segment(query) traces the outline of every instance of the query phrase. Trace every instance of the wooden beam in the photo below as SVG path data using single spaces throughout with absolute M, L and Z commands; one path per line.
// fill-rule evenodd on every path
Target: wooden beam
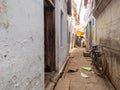
M 49 7 L 55 8 L 55 6 L 52 0 L 44 0 L 51 6 Z
M 110 3 L 112 0 L 101 0 L 98 3 L 96 2 L 96 6 L 95 9 L 93 10 L 93 14 L 95 17 L 98 17 L 100 13 L 101 14 L 104 9 L 106 8 L 106 6 L 108 6 L 109 3 Z M 96 0 L 97 1 L 97 0 Z

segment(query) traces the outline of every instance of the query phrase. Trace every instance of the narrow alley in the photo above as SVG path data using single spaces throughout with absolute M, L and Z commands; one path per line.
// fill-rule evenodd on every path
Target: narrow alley
M 84 67 L 92 67 L 91 64 L 91 58 L 87 57 L 85 57 L 83 56 L 84 48 L 75 48 L 71 54 L 70 53 L 70 57 L 64 73 L 63 75 L 59 80 L 55 88 L 55 90 L 115 90 L 114 88 L 109 81 L 105 76 L 101 77 L 100 77 L 97 75 L 92 71 L 86 71 L 81 68 Z M 74 72 L 67 72 L 70 70 L 75 70 L 78 69 L 78 71 Z M 86 74 L 88 76 L 86 77 L 82 76 L 82 74 Z
M 0 90 L 120 90 L 120 0 L 0 0 Z

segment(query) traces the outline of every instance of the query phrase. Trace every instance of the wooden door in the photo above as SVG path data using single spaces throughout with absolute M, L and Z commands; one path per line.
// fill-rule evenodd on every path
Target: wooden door
M 44 12 L 44 18 L 45 32 L 44 33 L 45 37 L 44 35 L 45 39 L 44 38 L 45 42 L 44 40 L 45 46 L 45 71 L 48 72 L 56 70 L 55 69 L 55 20 L 54 22 L 55 18 L 54 20 L 55 17 L 54 12 L 54 8 L 49 7 L 45 7 Z

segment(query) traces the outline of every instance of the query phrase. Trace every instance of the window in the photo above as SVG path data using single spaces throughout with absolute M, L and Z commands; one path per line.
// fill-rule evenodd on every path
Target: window
M 67 3 L 67 14 L 70 15 L 71 15 L 71 0 L 68 0 Z
M 67 41 L 69 45 L 70 41 L 70 34 L 68 26 L 70 26 L 68 24 L 68 20 L 67 23 Z
M 62 35 L 63 37 L 63 12 L 61 11 L 60 21 L 61 19 L 60 24 L 60 46 L 64 45 L 63 44 Z

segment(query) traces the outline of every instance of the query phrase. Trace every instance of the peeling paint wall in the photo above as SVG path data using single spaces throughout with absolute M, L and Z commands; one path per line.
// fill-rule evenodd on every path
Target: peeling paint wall
M 105 9 L 100 15 L 97 19 L 97 42 L 101 44 L 103 47 L 104 53 L 105 51 L 105 56 L 107 60 L 108 64 L 107 73 L 106 71 L 107 75 L 108 75 L 115 86 L 117 90 L 119 90 L 120 88 L 120 10 L 119 12 L 120 8 L 120 1 L 118 0 L 112 0 L 112 1 Z
M 43 13 L 44 15 L 43 8 L 43 0 L 0 0 L 0 90 L 44 90 L 44 21 L 43 23 L 44 18 Z
M 67 5 L 65 0 L 55 0 L 55 8 L 56 6 L 55 11 L 55 18 L 56 28 L 55 26 L 56 32 L 56 66 L 57 70 L 59 70 L 61 66 L 62 66 L 65 61 L 66 57 L 67 57 L 69 48 L 69 44 L 67 40 L 69 39 L 67 39 L 68 37 L 68 32 L 67 28 L 68 30 L 67 25 L 68 27 L 67 22 Z M 61 20 L 61 13 L 62 11 L 62 15 L 63 15 Z M 61 22 L 62 20 L 62 24 Z M 62 33 L 61 31 L 62 29 Z
M 6 12 L 7 14 L 7 4 L 5 0 L 0 0 L 0 27 L 3 27 L 7 29 L 9 25 L 7 16 Z

